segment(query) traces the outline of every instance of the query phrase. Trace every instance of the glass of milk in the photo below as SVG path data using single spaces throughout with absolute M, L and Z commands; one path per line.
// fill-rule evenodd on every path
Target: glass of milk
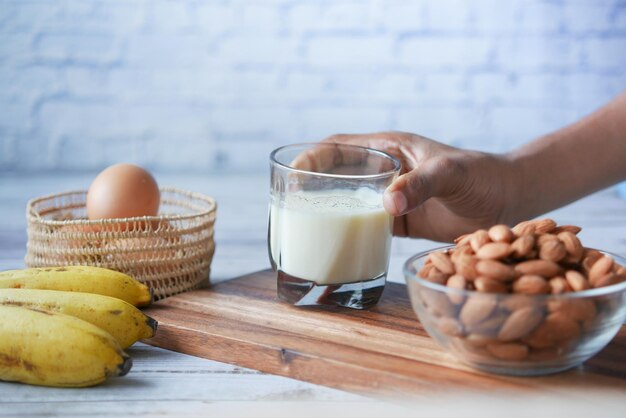
M 274 150 L 270 156 L 271 178 L 271 198 L 269 212 L 268 245 L 272 267 L 277 273 L 278 298 L 295 305 L 335 305 L 364 310 L 378 302 L 384 287 L 388 268 L 393 219 L 383 208 L 383 193 L 400 172 L 400 160 L 380 151 L 359 146 L 325 143 L 288 145 Z

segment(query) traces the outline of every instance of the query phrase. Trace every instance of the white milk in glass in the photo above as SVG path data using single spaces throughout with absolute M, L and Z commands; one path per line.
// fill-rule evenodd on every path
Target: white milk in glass
M 362 188 L 357 190 L 348 190 L 340 189 L 317 191 L 300 191 L 288 194 L 282 203 L 273 202 L 270 211 L 270 249 L 278 270 L 296 278 L 313 281 L 319 284 L 339 284 L 374 279 L 386 273 L 391 242 L 392 217 L 383 209 L 382 195 L 371 189 Z

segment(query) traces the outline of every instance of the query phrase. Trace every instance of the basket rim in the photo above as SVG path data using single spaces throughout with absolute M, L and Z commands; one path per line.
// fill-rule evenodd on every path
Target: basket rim
M 105 225 L 134 222 L 147 221 L 163 221 L 192 219 L 209 215 L 215 212 L 217 208 L 217 202 L 213 197 L 197 192 L 190 191 L 171 186 L 159 187 L 160 192 L 177 193 L 195 199 L 201 200 L 210 205 L 208 209 L 195 213 L 187 215 L 168 215 L 148 216 L 121 218 L 109 218 L 92 220 L 86 219 L 60 220 L 44 219 L 35 208 L 36 205 L 44 201 L 56 198 L 75 195 L 86 195 L 88 190 L 77 190 L 55 193 L 30 199 L 27 203 L 26 210 L 27 216 L 30 221 L 34 221 L 44 225 L 54 226 L 65 225 Z

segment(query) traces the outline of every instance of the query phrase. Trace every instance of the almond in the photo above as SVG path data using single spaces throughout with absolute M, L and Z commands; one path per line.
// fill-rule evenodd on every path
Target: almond
M 434 268 L 434 267 L 431 262 L 431 264 L 424 264 L 418 272 L 418 276 L 425 279 L 428 278 L 430 271 L 430 270 Z
M 445 274 L 440 271 L 433 265 L 431 265 L 431 267 L 428 272 L 426 279 L 427 280 L 434 283 L 441 284 L 445 284 L 446 280 L 450 276 Z
M 495 343 L 498 341 L 493 339 L 495 338 L 484 336 L 484 335 L 469 333 L 464 339 L 466 343 L 472 346 L 477 347 L 483 347 L 491 343 Z
M 557 262 L 561 261 L 567 254 L 567 252 L 564 245 L 558 239 L 546 242 L 540 246 L 539 255 L 541 259 Z
M 450 343 L 454 350 L 458 350 L 465 356 L 476 357 L 481 359 L 490 356 L 484 347 L 485 344 L 481 346 L 477 344 L 469 343 L 465 337 L 455 337 L 450 339 Z M 494 339 L 490 339 L 492 343 Z
M 558 237 L 555 235 L 548 233 L 540 235 L 539 235 L 536 240 L 538 246 L 541 246 L 550 241 L 559 241 Z
M 440 271 L 445 274 L 451 275 L 455 273 L 455 269 L 453 263 L 448 255 L 442 252 L 434 252 L 430 254 L 430 258 L 434 266 Z
M 582 291 L 590 288 L 591 287 L 584 275 L 577 271 L 573 270 L 568 270 L 565 274 L 566 279 L 568 284 L 574 291 Z
M 598 327 L 599 321 L 595 319 L 585 321 L 581 322 L 581 324 L 582 332 L 585 333 L 594 332 L 594 330 Z
M 563 347 L 549 347 L 547 348 L 539 349 L 533 348 L 530 353 L 528 359 L 529 361 L 533 361 L 544 362 L 557 359 L 562 357 L 564 353 Z
M 575 339 L 580 337 L 580 327 L 576 321 L 561 312 L 555 312 L 548 315 L 547 320 L 554 321 L 558 324 L 557 331 L 554 336 L 558 341 L 566 341 Z
M 531 221 L 534 225 L 535 227 L 535 233 L 538 234 L 542 234 L 550 232 L 552 232 L 557 226 L 556 222 L 553 220 L 548 218 L 544 218 L 546 219 L 543 219 Z
M 580 333 L 580 327 L 576 321 L 558 312 L 549 315 L 536 330 L 523 340 L 527 344 L 532 347 L 540 349 L 554 346 L 579 337 Z
M 457 273 L 469 280 L 472 280 L 479 276 L 476 270 L 476 265 L 479 259 L 469 254 L 462 254 L 457 258 L 455 262 L 455 266 Z
M 444 334 L 451 336 L 462 336 L 464 333 L 463 326 L 456 320 L 452 318 L 448 317 L 441 317 L 437 322 L 437 329 Z
M 473 251 L 469 245 L 463 245 L 465 246 L 457 247 L 458 248 L 452 250 L 449 255 L 451 260 L 455 265 L 455 268 L 458 260 L 461 256 L 465 254 L 470 254 L 470 256 L 473 252 Z
M 550 293 L 555 294 L 561 294 L 569 292 L 573 290 L 566 279 L 560 275 L 549 280 L 550 289 L 551 289 Z
M 505 258 L 512 253 L 512 249 L 510 244 L 503 242 L 493 242 L 485 244 L 476 252 L 476 256 L 480 259 L 492 259 L 492 260 Z
M 542 276 L 536 275 L 523 275 L 513 283 L 513 292 L 518 293 L 529 295 L 544 294 L 550 292 L 550 287 L 548 283 Z
M 479 260 L 476 265 L 476 269 L 479 275 L 488 277 L 492 279 L 497 280 L 506 281 L 514 279 L 516 276 L 515 270 L 510 266 L 501 262 L 493 260 Z
M 479 277 L 474 280 L 474 285 L 477 291 L 485 293 L 508 293 L 508 288 L 502 281 L 496 280 L 486 277 Z
M 470 245 L 469 244 L 472 234 L 465 234 L 458 237 L 454 240 L 454 243 L 459 247 L 466 245 Z
M 460 311 L 459 318 L 464 325 L 469 326 L 477 324 L 488 318 L 497 306 L 497 301 L 495 297 L 483 296 L 473 296 L 467 300 Z
M 559 312 L 568 317 L 576 321 L 586 321 L 595 318 L 597 311 L 594 302 L 588 299 L 555 299 L 548 301 L 547 307 L 550 312 Z
M 567 261 L 577 263 L 582 259 L 584 250 L 582 245 L 580 241 L 576 235 L 571 232 L 565 231 L 558 234 L 558 238 L 563 244 L 568 254 L 568 258 Z
M 539 325 L 535 331 L 528 336 L 523 339 L 522 341 L 533 349 L 543 349 L 555 346 L 558 343 L 551 337 L 550 330 L 554 325 L 546 325 L 546 320 L 543 323 Z
M 493 242 L 497 242 L 510 243 L 516 237 L 511 230 L 507 225 L 500 224 L 494 226 L 489 229 L 488 234 L 490 238 Z
M 463 276 L 459 275 L 452 275 L 448 280 L 446 286 L 454 289 L 461 290 L 465 290 L 467 285 L 467 280 Z M 452 303 L 457 304 L 463 303 L 465 296 L 461 294 L 451 293 L 447 293 L 448 297 Z
M 522 235 L 514 241 L 511 245 L 512 252 L 512 256 L 516 258 L 521 258 L 526 257 L 530 255 L 535 245 L 535 239 L 533 235 Z
M 472 249 L 476 252 L 484 245 L 489 242 L 490 242 L 490 239 L 487 231 L 485 230 L 478 230 L 472 234 L 472 236 L 470 240 L 470 245 Z
M 556 228 L 553 232 L 554 234 L 558 234 L 563 232 L 567 232 L 571 233 L 575 235 L 579 233 L 582 229 L 583 228 L 573 225 L 561 225 Z
M 603 255 L 592 265 L 589 271 L 588 276 L 590 284 L 594 287 L 599 287 L 596 286 L 596 282 L 611 272 L 614 265 L 614 262 L 613 258 L 607 255 Z
M 483 321 L 473 325 L 467 327 L 468 331 L 475 334 L 481 335 L 492 338 L 496 337 L 498 333 L 500 328 L 506 320 L 508 316 L 504 314 L 497 314 L 497 315 L 489 317 Z
M 577 322 L 560 312 L 555 312 L 548 315 L 541 325 L 538 326 L 536 330 L 523 340 L 532 347 L 541 348 L 546 348 L 560 343 L 578 338 L 581 332 L 580 327 Z
M 534 224 L 530 221 L 524 221 L 519 223 L 512 228 L 512 232 L 516 235 L 518 236 L 527 235 L 531 235 L 535 233 L 536 228 Z
M 620 283 L 626 280 L 626 277 L 619 274 L 614 273 L 610 273 L 601 277 L 594 282 L 593 287 L 597 288 L 602 287 L 608 286 Z
M 515 266 L 515 270 L 522 275 L 538 275 L 547 278 L 553 277 L 558 275 L 562 273 L 562 269 L 557 263 L 547 260 L 530 260 L 519 263 Z
M 599 251 L 592 249 L 585 248 L 584 250 L 582 263 L 582 270 L 588 275 L 591 268 L 595 262 L 603 256 Z
M 486 347 L 487 351 L 497 358 L 502 360 L 513 361 L 520 361 L 526 358 L 529 353 L 529 349 L 527 345 L 516 343 L 508 343 L 506 344 L 488 344 Z
M 500 329 L 497 337 L 502 341 L 511 341 L 525 336 L 532 332 L 543 320 L 543 316 L 542 312 L 532 307 L 526 307 L 521 309 L 517 310 L 510 314 Z
M 419 293 L 419 299 L 434 316 L 439 317 L 452 317 L 456 314 L 456 309 L 445 294 L 441 292 L 428 289 L 421 289 Z

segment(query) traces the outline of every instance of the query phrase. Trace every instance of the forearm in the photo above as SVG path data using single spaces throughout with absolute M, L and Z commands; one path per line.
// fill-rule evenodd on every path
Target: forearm
M 529 143 L 507 155 L 507 159 L 511 162 L 511 195 L 509 199 L 511 208 L 505 216 L 509 222 L 530 218 L 562 206 L 586 195 L 626 179 L 626 92 L 622 94 L 594 113 L 569 126 Z

